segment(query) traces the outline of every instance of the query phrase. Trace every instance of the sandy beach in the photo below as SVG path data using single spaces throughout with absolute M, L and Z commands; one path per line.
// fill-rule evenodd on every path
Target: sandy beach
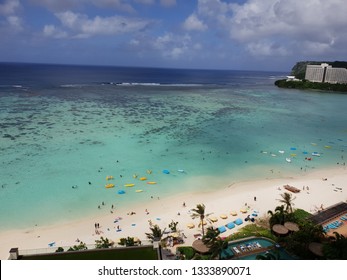
M 77 239 L 88 244 L 94 244 L 96 240 L 103 236 L 115 241 L 121 238 L 130 236 L 145 240 L 145 233 L 149 231 L 149 222 L 159 225 L 162 229 L 167 228 L 169 223 L 173 220 L 178 222 L 178 229 L 183 231 L 186 237 L 185 242 L 189 246 L 194 240 L 194 235 L 201 233 L 201 229 L 197 226 L 200 221 L 191 219 L 190 213 L 191 209 L 202 203 L 206 205 L 206 213 L 210 213 L 219 220 L 212 224 L 217 227 L 234 220 L 238 217 L 244 218 L 254 210 L 258 211 L 260 217 L 266 214 L 268 210 L 272 210 L 279 205 L 280 194 L 285 192 L 284 185 L 288 184 L 300 189 L 300 193 L 294 194 L 294 208 L 301 208 L 311 213 L 315 212 L 322 207 L 326 207 L 342 201 L 347 201 L 347 170 L 345 166 L 340 166 L 336 168 L 316 171 L 294 177 L 275 179 L 267 179 L 235 183 L 231 181 L 230 184 L 217 191 L 200 193 L 186 193 L 166 198 L 154 198 L 143 204 L 126 209 L 120 209 L 114 208 L 110 205 L 103 205 L 99 215 L 86 218 L 82 220 L 47 226 L 38 225 L 31 228 L 20 230 L 4 231 L 0 232 L 0 259 L 7 259 L 11 248 L 19 248 L 19 250 L 48 249 L 56 248 L 60 246 L 70 246 L 77 245 Z M 230 235 L 238 229 L 232 229 L 225 232 L 222 236 Z M 248 214 L 240 211 L 246 204 L 249 209 Z M 186 228 L 188 223 L 193 223 L 196 227 L 192 229 Z M 95 226 L 96 222 L 99 226 L 97 235 Z M 231 216 L 232 211 L 237 212 L 237 216 Z M 204 178 L 195 178 L 196 183 Z M 226 219 L 219 218 L 222 215 L 227 215 Z M 53 244 L 52 248 L 48 244 Z

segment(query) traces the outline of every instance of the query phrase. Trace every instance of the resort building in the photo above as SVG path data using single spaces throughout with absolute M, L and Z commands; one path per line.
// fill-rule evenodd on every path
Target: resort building
M 345 68 L 334 68 L 330 65 L 325 63 L 320 64 L 322 65 L 308 65 L 306 66 L 306 70 L 305 79 L 314 82 L 336 83 L 347 83 L 347 69 Z

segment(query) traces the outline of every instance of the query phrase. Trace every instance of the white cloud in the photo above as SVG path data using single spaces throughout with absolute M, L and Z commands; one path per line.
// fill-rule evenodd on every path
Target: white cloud
M 1 4 L 0 5 L 0 15 L 11 15 L 15 13 L 21 6 L 19 0 L 8 0 Z
M 186 30 L 193 31 L 204 31 L 207 29 L 207 25 L 202 22 L 196 15 L 197 14 L 193 14 L 189 16 L 184 23 L 183 26 Z
M 67 33 L 66 32 L 59 29 L 53 25 L 45 25 L 43 31 L 44 36 L 49 37 L 58 38 L 65 38 L 67 37 Z
M 22 23 L 22 19 L 16 16 L 12 15 L 7 17 L 7 21 L 11 27 L 12 27 L 16 30 L 18 31 L 23 29 Z
M 221 0 L 199 0 L 196 13 L 203 22 L 208 25 L 209 29 L 218 30 L 219 33 L 246 46 L 247 51 L 255 55 L 272 55 L 274 52 L 284 56 L 292 53 L 291 48 L 297 47 L 296 52 L 300 53 L 308 52 L 310 48 L 314 48 L 315 52 L 336 51 L 343 46 L 337 42 L 345 41 L 339 38 L 347 38 L 347 6 L 345 0 L 304 0 L 247 0 L 242 4 L 229 3 Z
M 75 9 L 76 8 L 80 8 L 91 4 L 92 5 L 103 8 L 111 8 L 117 10 L 133 13 L 134 11 L 133 7 L 129 4 L 127 0 L 29 0 L 38 5 L 42 6 L 51 11 L 58 12 Z
M 153 43 L 153 48 L 160 51 L 163 57 L 171 59 L 177 59 L 185 55 L 191 50 L 192 50 L 192 41 L 190 36 L 188 35 L 178 36 L 180 35 L 175 35 L 171 33 L 168 33 L 164 35 L 157 38 Z
M 76 13 L 69 11 L 61 13 L 57 13 L 56 15 L 61 22 L 64 27 L 68 29 L 72 32 L 75 37 L 83 38 L 87 38 L 92 36 L 103 35 L 116 35 L 120 34 L 140 31 L 144 29 L 151 23 L 150 21 L 137 18 L 128 18 L 120 16 L 104 17 L 97 16 L 93 18 L 90 18 L 86 15 Z

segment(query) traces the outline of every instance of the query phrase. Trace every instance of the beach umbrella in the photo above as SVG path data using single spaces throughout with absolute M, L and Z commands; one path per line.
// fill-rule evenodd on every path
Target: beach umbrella
M 284 222 L 284 227 L 285 227 L 290 231 L 296 232 L 299 231 L 299 227 L 296 223 L 290 222 L 286 222 L 285 224 Z
M 211 222 L 217 222 L 218 220 L 218 218 L 216 217 L 212 217 L 210 218 L 209 218 Z
M 225 219 L 227 219 L 227 215 L 223 214 L 222 215 L 221 213 L 220 218 Z
M 234 222 L 236 225 L 241 225 L 243 222 L 241 218 L 236 219 Z
M 195 240 L 192 244 L 193 249 L 202 254 L 208 253 L 210 250 L 210 248 L 206 245 L 205 245 L 201 239 L 197 239 L 199 240 Z
M 289 231 L 288 230 L 286 227 L 280 224 L 276 224 L 274 225 L 273 225 L 272 229 L 275 233 L 280 235 L 284 235 L 288 234 Z
M 237 212 L 235 211 L 231 211 L 230 215 L 231 214 L 233 216 L 237 216 Z
M 324 256 L 323 251 L 323 245 L 322 243 L 312 242 L 311 242 L 308 247 L 311 252 L 318 256 L 322 257 Z
M 196 228 L 195 227 L 195 225 L 191 223 L 186 225 L 188 226 L 187 227 L 190 229 Z
M 239 211 L 242 213 L 247 213 L 248 210 L 244 208 L 243 208 Z

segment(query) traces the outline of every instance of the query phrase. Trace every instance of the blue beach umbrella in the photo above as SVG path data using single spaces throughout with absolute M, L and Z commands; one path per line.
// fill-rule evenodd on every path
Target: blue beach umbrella
M 243 222 L 241 218 L 236 219 L 234 222 L 236 225 L 241 225 Z

